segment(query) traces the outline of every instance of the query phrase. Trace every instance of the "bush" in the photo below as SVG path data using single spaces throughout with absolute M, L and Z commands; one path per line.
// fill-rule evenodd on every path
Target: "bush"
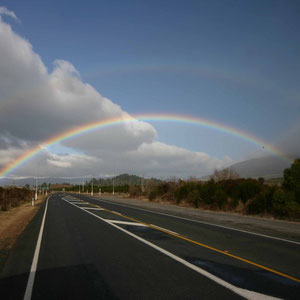
M 263 192 L 259 194 L 256 197 L 250 201 L 247 208 L 247 212 L 250 214 L 257 214 L 264 213 L 266 210 L 266 202 L 267 202 L 265 193 Z
M 293 193 L 292 192 L 281 189 L 280 189 L 276 191 L 273 196 L 273 210 L 274 214 L 280 217 L 283 217 L 288 215 L 288 207 L 293 207 L 293 203 L 292 205 L 288 203 L 295 202 L 294 200 L 295 198 Z
M 291 168 L 289 168 L 284 171 L 284 175 L 283 188 L 288 191 L 294 192 L 295 196 L 295 201 L 299 203 L 300 205 L 300 159 L 296 159 L 292 165 Z
M 292 201 L 287 203 L 285 211 L 287 217 L 292 219 L 296 219 L 300 220 L 300 207 L 299 203 L 295 202 L 296 201 Z
M 214 180 L 212 180 L 214 179 L 210 180 L 201 185 L 200 190 L 200 194 L 201 198 L 205 203 L 210 205 L 214 204 L 214 198 L 217 188 L 217 186 Z
M 238 186 L 239 197 L 244 204 L 250 199 L 256 196 L 261 190 L 261 186 L 256 180 L 252 179 L 241 180 Z
M 195 190 L 190 191 L 187 196 L 187 202 L 191 204 L 195 207 L 198 208 L 199 206 L 200 198 L 200 194 L 198 190 L 197 189 L 193 189 Z
M 154 199 L 158 196 L 157 195 L 156 191 L 151 191 L 149 194 L 148 199 L 151 201 L 156 200 Z
M 17 188 L 13 187 L 15 188 L 0 188 L 0 209 L 4 211 L 9 210 L 10 208 L 18 206 L 25 202 L 31 201 L 31 199 L 33 196 L 33 192 L 27 189 L 21 188 Z
M 129 186 L 129 193 L 131 197 L 137 197 L 142 195 L 141 187 L 136 185 L 133 185 Z
M 227 195 L 222 189 L 218 189 L 215 194 L 216 203 L 217 205 L 220 209 L 223 208 L 227 201 Z
M 182 200 L 186 198 L 188 194 L 188 189 L 186 185 L 186 184 L 183 185 L 177 188 L 177 190 L 175 192 L 175 199 L 177 204 L 179 204 Z

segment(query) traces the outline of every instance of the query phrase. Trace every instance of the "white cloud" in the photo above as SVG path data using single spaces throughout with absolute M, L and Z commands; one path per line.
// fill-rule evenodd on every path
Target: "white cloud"
M 112 118 L 126 118 L 130 115 L 122 110 L 120 106 L 98 93 L 91 85 L 82 81 L 79 73 L 71 63 L 63 60 L 55 60 L 53 72 L 49 72 L 42 61 L 39 55 L 34 52 L 31 44 L 13 31 L 10 25 L 6 23 L 0 17 L 0 165 L 4 165 L 33 145 L 42 144 L 47 139 L 60 133 L 80 125 Z M 157 132 L 149 123 L 138 121 L 128 122 L 102 130 L 97 130 L 63 142 L 64 146 L 72 148 L 79 153 L 64 155 L 52 154 L 44 147 L 42 152 L 34 159 L 17 169 L 14 173 L 20 176 L 35 176 L 36 171 L 40 176 L 76 176 L 82 174 L 92 174 L 96 176 L 107 174 L 115 174 L 125 172 L 143 174 L 150 176 L 199 176 L 207 174 L 213 170 L 229 164 L 231 160 L 227 158 L 221 160 L 210 157 L 208 154 L 197 152 L 157 142 Z M 1 7 L 0 13 L 16 18 L 14 13 Z
M 13 11 L 11 11 L 4 7 L 0 6 L 0 15 L 6 15 L 11 17 L 17 21 L 19 22 L 19 20 Z

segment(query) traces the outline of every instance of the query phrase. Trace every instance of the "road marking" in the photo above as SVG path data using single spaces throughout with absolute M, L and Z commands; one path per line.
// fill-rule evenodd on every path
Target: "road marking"
M 36 246 L 32 263 L 30 271 L 29 279 L 28 280 L 24 297 L 24 300 L 29 300 L 31 299 L 34 282 L 36 272 L 40 249 L 42 238 L 45 221 L 48 205 L 48 201 L 50 197 L 50 195 L 47 199 L 47 200 L 42 221 L 38 238 Z
M 101 211 L 102 210 L 103 212 L 104 209 L 103 208 L 89 207 L 81 207 L 84 209 L 97 210 Z
M 104 219 L 108 222 L 116 224 L 132 225 L 135 226 L 141 226 L 148 227 L 145 225 L 140 223 L 134 222 L 130 222 L 126 221 L 118 220 Z
M 158 229 L 162 229 L 163 230 L 174 234 L 179 235 L 179 234 L 175 232 L 164 228 L 153 224 L 149 224 L 152 226 Z
M 257 235 L 258 236 L 267 238 L 281 241 L 295 244 L 300 245 L 300 242 L 295 241 L 276 237 L 258 233 L 253 232 L 234 228 L 226 226 L 197 220 L 183 217 L 177 216 L 170 214 L 154 211 L 153 211 L 146 209 L 121 204 L 108 201 L 97 198 L 91 198 L 90 196 L 91 199 L 114 205 L 121 206 L 133 209 L 150 212 L 150 213 L 168 216 L 171 217 L 180 219 L 190 221 L 207 225 L 226 229 L 240 232 L 253 235 Z
M 150 227 L 151 228 L 156 229 L 176 237 L 192 243 L 203 247 L 211 250 L 225 255 L 236 259 L 252 265 L 270 272 L 275 274 L 289 279 L 300 283 L 300 279 L 291 276 L 272 269 L 243 258 L 229 253 L 229 252 L 224 251 L 196 241 L 183 236 L 179 234 L 173 232 L 169 230 L 166 230 L 160 227 L 156 227 L 152 225 L 127 216 L 107 209 L 103 209 L 105 210 L 115 214 L 120 215 L 125 218 L 126 218 L 135 222 L 138 222 L 145 225 Z
M 199 267 L 190 263 L 183 259 L 160 247 L 132 233 L 123 228 L 118 226 L 111 222 L 97 215 L 96 215 L 89 211 L 83 209 L 65 200 L 63 200 L 74 206 L 95 217 L 123 232 L 136 239 L 151 247 L 164 254 L 176 261 L 180 263 L 202 275 L 208 278 L 222 286 L 247 299 L 259 300 L 270 299 L 280 299 L 273 297 L 267 295 L 248 290 L 237 287 L 221 279 Z

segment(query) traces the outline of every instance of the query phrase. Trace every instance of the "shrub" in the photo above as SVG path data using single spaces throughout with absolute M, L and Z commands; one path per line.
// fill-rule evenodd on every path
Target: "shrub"
M 216 203 L 217 205 L 220 209 L 223 208 L 227 201 L 227 195 L 222 189 L 218 189 L 215 194 Z
M 207 204 L 211 204 L 210 205 L 214 204 L 214 198 L 217 188 L 217 186 L 214 180 L 212 179 L 208 181 L 201 185 L 200 192 L 201 199 Z
M 157 195 L 156 191 L 151 191 L 148 196 L 148 199 L 151 201 L 156 200 L 154 199 L 158 196 Z
M 239 185 L 238 184 L 239 195 L 241 200 L 244 204 L 250 199 L 257 195 L 260 192 L 261 188 L 261 187 L 257 181 L 253 179 L 248 179 L 241 181 Z
M 0 206 L 1 210 L 8 210 L 12 207 L 15 207 L 25 202 L 30 201 L 33 195 L 32 191 L 22 188 L 0 188 Z
M 276 215 L 281 217 L 286 216 L 288 215 L 288 211 L 287 207 L 289 206 L 288 203 L 295 202 L 294 199 L 294 195 L 292 192 L 281 189 L 279 189 L 274 193 L 273 198 L 273 211 L 275 214 Z
M 177 204 L 179 204 L 182 200 L 186 198 L 188 194 L 188 189 L 186 185 L 186 184 L 183 185 L 177 188 L 177 190 L 175 192 L 175 199 Z
M 294 192 L 295 196 L 295 201 L 299 203 L 300 205 L 300 159 L 296 159 L 292 165 L 291 168 L 289 168 L 284 171 L 284 175 L 283 188 L 289 191 L 290 191 Z
M 187 202 L 191 204 L 195 207 L 198 208 L 199 206 L 200 198 L 200 194 L 198 190 L 197 189 L 193 189 L 195 190 L 190 191 L 187 196 Z
M 131 197 L 135 197 L 140 196 L 142 195 L 141 188 L 140 186 L 134 185 L 130 185 L 129 188 L 129 193 Z
M 266 211 L 266 196 L 264 192 L 263 192 L 259 194 L 255 197 L 255 198 L 250 201 L 247 208 L 247 212 L 251 214 L 258 214 L 262 213 Z
M 299 203 L 295 202 L 296 201 L 291 201 L 286 204 L 285 213 L 286 211 L 286 216 L 293 219 L 300 219 L 300 207 Z

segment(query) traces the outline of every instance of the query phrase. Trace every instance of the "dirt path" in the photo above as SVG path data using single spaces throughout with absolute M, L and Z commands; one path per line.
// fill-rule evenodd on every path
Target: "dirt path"
M 35 206 L 32 206 L 30 202 L 21 205 L 15 208 L 13 208 L 8 211 L 1 211 L 0 214 L 0 271 L 1 271 L 8 256 L 10 250 L 13 246 L 20 235 L 37 212 L 45 197 L 38 199 Z

